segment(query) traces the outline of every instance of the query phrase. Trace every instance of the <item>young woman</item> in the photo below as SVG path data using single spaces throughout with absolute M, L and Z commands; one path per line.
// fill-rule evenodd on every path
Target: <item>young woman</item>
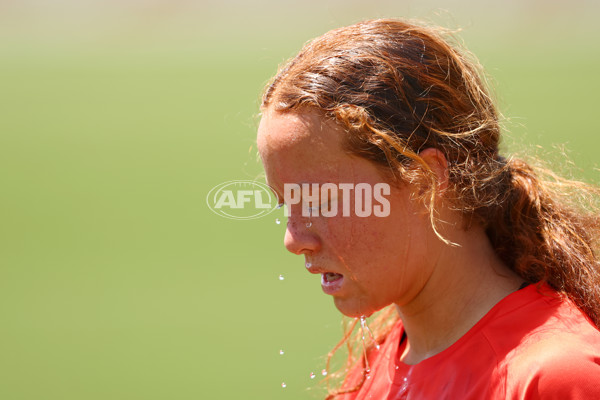
M 575 191 L 596 199 L 596 189 L 535 170 L 523 161 L 498 154 L 500 135 L 498 114 L 479 73 L 478 64 L 449 43 L 442 31 L 397 20 L 373 20 L 334 30 L 310 42 L 279 71 L 264 92 L 258 138 L 259 149 L 269 183 L 288 204 L 289 214 L 284 243 L 289 251 L 304 256 L 308 272 L 320 274 L 323 288 L 344 315 L 356 318 L 384 310 L 372 324 L 376 340 L 365 339 L 366 349 L 354 357 L 352 344 L 342 386 L 330 392 L 328 399 L 600 399 L 600 272 L 597 253 L 600 219 L 595 210 L 572 203 Z M 365 212 L 368 195 L 375 196 L 375 186 L 384 187 L 372 201 L 373 211 Z M 309 183 L 310 191 L 296 190 Z

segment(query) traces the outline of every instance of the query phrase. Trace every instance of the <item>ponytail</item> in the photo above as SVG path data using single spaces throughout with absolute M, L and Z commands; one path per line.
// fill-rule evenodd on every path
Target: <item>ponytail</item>
M 508 190 L 503 203 L 498 206 L 487 227 L 487 234 L 500 258 L 525 280 L 531 283 L 546 283 L 570 299 L 593 321 L 596 326 L 600 326 L 600 264 L 597 256 L 600 221 L 598 214 L 575 204 L 570 204 L 564 194 L 577 192 L 597 195 L 598 189 L 580 182 L 562 179 L 546 171 L 554 180 L 543 181 L 528 164 L 518 159 L 512 159 L 506 163 L 505 174 L 509 181 Z

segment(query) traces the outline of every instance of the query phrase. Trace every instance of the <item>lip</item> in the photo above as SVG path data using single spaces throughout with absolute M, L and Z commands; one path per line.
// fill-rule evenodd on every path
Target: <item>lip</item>
M 312 274 L 321 274 L 321 285 L 322 289 L 325 294 L 332 295 L 339 291 L 343 284 L 344 280 L 344 276 L 342 273 L 340 278 L 334 281 L 330 282 L 325 279 L 325 274 L 330 272 L 334 273 L 334 271 L 326 270 L 317 266 L 311 266 L 306 269 Z
M 321 285 L 322 289 L 325 294 L 332 295 L 339 291 L 340 290 L 342 286 L 344 281 L 344 277 L 343 275 L 338 279 L 334 281 L 330 282 L 325 279 L 325 273 L 321 273 Z
M 314 265 L 310 265 L 312 266 L 306 268 L 308 272 L 309 272 L 312 274 L 322 274 L 331 271 L 326 271 L 326 270 Z

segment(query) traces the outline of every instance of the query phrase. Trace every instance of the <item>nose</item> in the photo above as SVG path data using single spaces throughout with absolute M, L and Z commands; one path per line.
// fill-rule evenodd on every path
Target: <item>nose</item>
M 301 218 L 289 217 L 284 240 L 284 244 L 287 250 L 296 255 L 307 254 L 311 254 L 317 252 L 321 247 L 320 239 L 312 227 L 307 227 L 306 221 Z

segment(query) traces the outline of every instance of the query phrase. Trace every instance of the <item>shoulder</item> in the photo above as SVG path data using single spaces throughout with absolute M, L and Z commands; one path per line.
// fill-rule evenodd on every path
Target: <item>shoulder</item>
M 511 316 L 507 315 L 507 321 L 512 321 L 512 337 L 515 342 L 511 348 L 505 348 L 501 370 L 505 377 L 507 398 L 516 399 L 583 399 L 600 398 L 600 332 L 576 306 L 568 300 L 560 298 L 546 289 L 542 289 L 539 297 L 531 293 L 533 302 L 517 311 Z M 502 339 L 496 339 L 497 350 L 502 352 Z
M 600 347 L 598 338 L 591 343 L 574 334 L 557 331 L 548 331 L 543 334 L 535 335 L 535 340 L 531 340 L 516 350 L 506 369 L 507 392 L 515 395 L 509 398 L 526 399 L 585 399 L 600 398 Z
M 481 322 L 480 331 L 487 339 L 499 358 L 503 358 L 515 350 L 537 345 L 559 338 L 568 342 L 587 342 L 591 345 L 600 346 L 600 332 L 586 316 L 569 300 L 546 285 L 537 286 L 531 285 L 510 295 L 495 306 Z

